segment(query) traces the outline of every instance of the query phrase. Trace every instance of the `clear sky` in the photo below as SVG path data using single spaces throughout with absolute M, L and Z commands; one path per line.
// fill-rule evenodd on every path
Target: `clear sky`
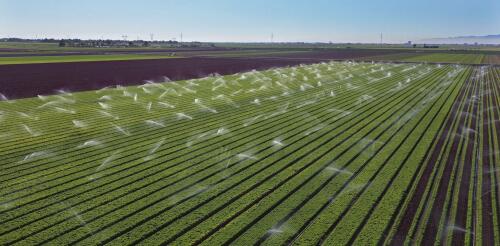
M 154 33 L 154 39 L 164 39 L 179 38 L 181 31 L 185 41 L 244 41 L 248 42 L 269 41 L 272 32 L 276 41 L 335 42 L 378 42 L 382 31 L 385 42 L 400 42 L 438 37 L 473 35 L 500 34 L 500 0 L 259 0 L 0 0 L 0 37 L 20 37 L 27 38 L 36 37 L 73 38 L 110 38 L 117 39 L 126 34 L 131 39 L 149 39 L 150 33 Z

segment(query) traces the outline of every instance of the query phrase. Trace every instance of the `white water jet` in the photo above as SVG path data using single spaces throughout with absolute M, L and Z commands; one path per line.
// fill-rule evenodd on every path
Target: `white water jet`
M 66 95 L 68 96 L 72 96 L 72 93 L 66 90 L 62 89 L 59 89 L 55 91 L 58 92 L 60 94 Z
M 365 94 L 361 96 L 360 96 L 357 102 L 357 104 L 360 104 L 366 101 L 369 101 L 373 99 L 373 97 L 369 95 Z
M 142 87 L 142 90 L 147 94 L 152 94 L 153 92 L 149 89 L 145 88 L 147 87 Z
M 145 120 L 145 123 L 150 126 L 154 127 L 158 127 L 162 128 L 165 127 L 165 124 L 162 123 L 157 121 L 151 120 Z
M 97 100 L 103 101 L 107 101 L 112 100 L 112 97 L 108 95 L 104 95 L 102 96 Z
M 343 168 L 338 168 L 334 166 L 329 166 L 325 169 L 328 171 L 335 173 L 343 174 L 345 175 L 352 176 L 353 174 L 353 173 Z
M 102 143 L 96 140 L 90 140 L 88 141 L 87 141 L 82 144 L 77 146 L 77 148 L 92 147 L 101 145 Z
M 110 163 L 119 157 L 118 156 L 118 155 L 120 151 L 114 151 L 110 156 L 103 160 L 103 161 L 100 166 L 98 166 L 95 170 L 95 172 L 99 172 L 100 171 L 104 168 Z
M 280 138 L 279 138 L 272 140 L 271 144 L 275 147 L 280 148 L 285 146 L 285 145 Z
M 115 116 L 108 112 L 102 110 L 98 110 L 99 113 L 104 116 L 107 117 L 113 118 L 113 119 L 117 120 L 120 118 L 117 116 Z
M 98 102 L 98 103 L 102 109 L 106 110 L 111 109 L 111 106 L 107 104 L 102 102 Z
M 22 161 L 23 162 L 31 160 L 37 158 L 43 157 L 48 155 L 49 153 L 45 151 L 37 151 L 39 152 L 34 152 L 30 154 L 26 155 Z
M 267 231 L 269 232 L 267 233 L 272 234 L 276 234 L 283 233 L 283 230 L 277 229 L 278 228 L 274 228 Z
M 355 86 L 350 83 L 347 83 L 346 86 L 348 90 L 355 90 L 359 88 L 359 86 Z
M 257 99 L 254 99 L 251 103 L 256 105 L 260 105 L 260 101 L 257 97 Z
M 448 225 L 446 228 L 447 231 L 455 231 L 473 235 L 475 233 L 470 232 L 470 231 L 456 225 Z
M 156 152 L 163 144 L 165 140 L 165 138 L 161 138 L 163 139 L 159 139 L 161 140 L 157 142 L 149 152 L 149 154 L 152 154 Z
M 151 112 L 152 106 L 152 102 L 149 102 L 146 107 L 147 111 L 150 112 Z
M 77 120 L 72 120 L 72 124 L 73 123 L 75 127 L 79 128 L 83 128 L 87 127 L 87 124 L 85 122 Z
M 184 113 L 176 113 L 176 116 L 178 120 L 184 120 L 182 119 L 191 120 L 194 118 Z
M 158 102 L 158 105 L 164 108 L 168 108 L 171 109 L 175 108 L 175 106 L 166 102 Z
M 123 96 L 133 98 L 134 96 L 134 94 L 127 91 L 123 91 L 122 94 L 123 92 Z
M 37 107 L 39 109 L 44 108 L 49 106 L 58 105 L 56 104 L 60 104 L 63 102 L 57 101 L 49 101 L 51 102 L 47 102 Z
M 197 93 L 197 91 L 186 87 L 184 85 L 182 88 L 186 93 L 195 94 Z
M 36 137 L 41 135 L 41 133 L 34 130 L 28 126 L 24 124 L 21 124 L 22 128 L 29 134 L 33 137 Z
M 237 154 L 236 157 L 240 160 L 245 160 L 249 159 L 254 160 L 258 160 L 258 159 L 250 154 L 246 153 L 239 153 L 241 154 Z
M 230 132 L 229 131 L 229 130 L 225 128 L 222 127 L 222 128 L 217 129 L 217 131 L 215 135 L 220 136 L 218 135 L 223 135 Z
M 126 130 L 120 126 L 113 124 L 112 124 L 115 130 L 120 133 L 127 136 L 128 136 L 132 135 Z
M 310 129 L 304 133 L 305 136 L 309 136 L 311 134 L 320 130 L 324 128 L 326 126 L 323 124 L 319 124 L 319 125 L 314 127 Z
M 59 107 L 54 107 L 54 110 L 61 113 L 72 114 L 76 114 L 76 111 L 74 110 L 61 108 Z
M 48 97 L 41 95 L 37 95 L 37 96 L 41 101 L 45 101 L 49 98 Z
M 242 92 L 244 90 L 240 89 L 230 94 L 232 96 L 234 96 Z
M 66 98 L 60 95 L 55 95 L 54 97 L 60 100 L 61 102 L 70 104 L 74 104 L 76 102 L 75 100 Z
M 243 126 L 246 127 L 252 124 L 257 120 L 263 116 L 264 115 L 260 115 L 253 117 L 247 120 L 245 120 Z
M 18 115 L 24 118 L 26 118 L 32 120 L 38 120 L 39 118 L 35 116 L 32 116 L 26 113 L 22 112 L 17 112 Z
M 306 83 L 302 83 L 304 84 L 300 85 L 300 90 L 302 91 L 306 91 L 307 89 L 314 88 L 312 85 Z

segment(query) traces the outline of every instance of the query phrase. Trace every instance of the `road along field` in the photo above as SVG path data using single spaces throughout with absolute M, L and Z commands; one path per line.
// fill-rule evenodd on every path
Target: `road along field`
M 0 242 L 10 245 L 39 244 L 187 245 L 192 244 L 216 245 L 283 244 L 368 245 L 416 240 L 425 243 L 448 239 L 459 245 L 471 242 L 498 242 L 498 173 L 498 134 L 499 70 L 453 65 L 393 64 L 332 62 L 250 72 L 165 83 L 148 83 L 140 86 L 108 88 L 95 91 L 71 93 L 0 102 L 0 154 L 2 158 L 0 178 Z M 427 218 L 438 218 L 433 228 L 427 229 Z M 411 226 L 407 231 L 405 221 Z

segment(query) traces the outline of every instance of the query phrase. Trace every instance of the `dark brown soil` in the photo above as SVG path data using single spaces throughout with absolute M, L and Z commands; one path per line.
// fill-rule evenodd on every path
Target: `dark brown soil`
M 252 58 L 181 58 L 177 59 L 164 59 L 94 62 L 51 63 L 43 64 L 0 65 L 0 92 L 11 98 L 18 98 L 33 97 L 39 95 L 52 94 L 59 89 L 71 91 L 79 91 L 97 89 L 108 86 L 121 85 L 134 85 L 144 83 L 145 80 L 158 80 L 165 76 L 173 80 L 196 78 L 215 73 L 223 75 L 258 69 L 266 69 L 274 67 L 290 66 L 318 62 L 318 59 L 294 59 Z

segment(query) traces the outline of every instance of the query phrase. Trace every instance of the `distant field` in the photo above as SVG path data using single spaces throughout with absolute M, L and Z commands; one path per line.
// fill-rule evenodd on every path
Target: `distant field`
M 484 55 L 480 54 L 455 54 L 439 53 L 434 54 L 430 54 L 420 55 L 408 58 L 402 59 L 402 61 L 421 62 L 433 62 L 452 63 L 475 64 L 479 64 L 482 62 Z
M 0 65 L 11 64 L 22 64 L 45 63 L 50 63 L 73 62 L 101 61 L 133 60 L 154 59 L 179 58 L 166 55 L 139 55 L 128 54 L 124 55 L 78 55 L 56 56 L 37 56 L 15 57 L 0 57 Z
M 485 55 L 483 58 L 483 59 L 482 63 L 493 64 L 500 64 L 500 55 Z
M 233 51 L 210 51 L 202 52 L 204 51 L 198 52 L 186 52 L 186 55 L 199 56 L 203 56 L 226 57 L 248 57 L 263 56 L 270 57 L 268 56 L 280 55 L 278 56 L 301 53 L 306 53 L 309 51 L 296 51 L 292 50 L 288 51 L 278 50 L 237 50 Z
M 364 60 L 385 61 L 400 61 L 406 59 L 412 58 L 414 57 L 421 56 L 421 54 L 415 53 L 397 53 L 399 54 L 395 54 L 381 55 L 369 57 L 365 57 Z

